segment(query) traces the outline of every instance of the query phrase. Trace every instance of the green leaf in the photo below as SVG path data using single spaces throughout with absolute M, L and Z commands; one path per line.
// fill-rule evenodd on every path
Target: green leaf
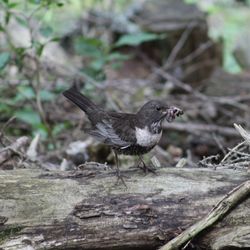
M 131 46 L 136 46 L 142 44 L 142 43 L 154 40 L 161 38 L 162 37 L 156 34 L 151 33 L 141 32 L 142 33 L 132 34 L 127 34 L 120 37 L 118 41 L 117 41 L 115 45 L 116 47 L 128 45 Z
M 8 24 L 10 20 L 11 14 L 8 10 L 5 15 L 5 23 Z
M 5 29 L 1 24 L 0 22 L 0 30 L 1 32 L 5 32 Z
M 28 20 L 22 17 L 16 16 L 15 17 L 15 18 L 20 25 L 22 25 L 22 26 L 27 28 L 29 26 L 28 21 Z
M 126 55 L 118 52 L 114 52 L 114 53 L 109 54 L 107 58 L 108 61 L 124 61 L 130 59 L 131 57 L 130 55 Z
M 190 4 L 198 3 L 197 2 L 197 0 L 185 0 L 185 3 Z
M 32 87 L 26 85 L 21 85 L 17 87 L 18 92 L 15 98 L 14 97 L 14 102 L 16 103 L 20 101 L 29 100 L 35 99 L 35 93 Z M 49 91 L 45 90 L 41 90 L 39 93 L 39 95 L 41 99 L 41 101 L 51 101 L 55 99 L 55 94 Z
M 66 127 L 66 124 L 62 123 L 59 123 L 57 124 L 53 127 L 52 134 L 55 136 L 62 132 Z
M 10 113 L 11 111 L 11 110 L 10 106 L 4 103 L 0 103 L 0 113 L 1 113 L 5 115 Z
M 42 139 L 46 139 L 48 136 L 48 132 L 46 127 L 43 123 L 40 123 L 36 124 L 34 127 L 33 125 L 33 129 L 32 133 L 34 137 L 37 133 L 40 134 L 40 135 Z
M 32 126 L 39 126 L 37 125 L 41 124 L 41 119 L 38 113 L 31 108 L 27 107 L 28 108 L 24 108 L 15 112 L 15 116 L 20 120 L 31 125 Z
M 62 82 L 58 81 L 56 85 L 53 89 L 53 92 L 56 93 L 60 94 L 64 91 L 68 89 L 69 87 L 68 83 L 64 82 Z
M 120 62 L 115 62 L 117 63 L 112 63 L 111 65 L 112 69 L 113 69 L 117 70 L 121 68 L 123 64 Z
M 58 3 L 57 4 L 58 7 L 63 7 L 64 5 L 65 4 L 60 2 Z
M 35 48 L 36 52 L 36 54 L 40 57 L 42 54 L 44 48 L 46 44 L 43 44 L 37 41 L 34 41 L 33 44 Z
M 26 50 L 26 48 L 21 47 L 17 47 L 16 46 L 15 51 L 18 55 L 19 56 L 23 56 L 25 54 Z
M 92 38 L 78 37 L 77 37 L 74 42 L 74 48 L 76 52 L 77 53 L 81 55 L 88 56 L 94 58 L 101 57 L 103 56 L 102 47 L 103 49 L 103 44 L 100 40 Z
M 21 85 L 20 84 L 17 88 L 18 91 L 15 98 L 14 97 L 14 102 L 16 103 L 20 101 L 27 100 L 27 99 L 30 100 L 35 98 L 35 94 L 33 88 L 29 86 Z
M 53 34 L 53 30 L 52 27 L 48 26 L 44 26 L 46 27 L 39 28 L 41 29 L 39 30 L 42 35 L 47 38 L 51 36 Z
M 8 7 L 9 9 L 17 7 L 19 4 L 20 3 L 14 2 L 10 3 L 9 2 Z
M 4 53 L 0 53 L 0 70 L 4 69 L 10 60 L 10 53 L 8 52 L 2 52 Z
M 57 42 L 61 40 L 61 38 L 59 37 L 54 37 L 50 39 L 49 42 Z
M 37 47 L 36 52 L 39 57 L 41 56 L 45 46 L 45 44 L 41 44 Z
M 40 93 L 40 97 L 42 101 L 51 101 L 55 99 L 55 94 L 49 91 L 45 90 L 41 90 Z
M 93 70 L 98 71 L 102 70 L 105 64 L 105 59 L 104 61 L 101 57 L 101 59 L 93 60 L 90 64 L 90 66 Z
M 29 3 L 34 4 L 36 4 L 37 5 L 42 3 L 42 0 L 29 0 Z
M 23 65 L 23 59 L 27 50 L 27 48 L 20 47 L 16 47 L 15 49 L 14 47 L 15 55 L 15 62 L 19 69 L 20 70 L 22 69 Z

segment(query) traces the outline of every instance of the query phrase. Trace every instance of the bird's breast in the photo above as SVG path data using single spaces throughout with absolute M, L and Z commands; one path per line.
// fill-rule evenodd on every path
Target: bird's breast
M 151 147 L 157 144 L 161 138 L 162 134 L 162 131 L 161 131 L 158 133 L 154 133 L 150 132 L 149 128 L 147 126 L 143 128 L 142 129 L 137 127 L 136 126 L 136 131 L 135 133 L 138 146 L 139 145 L 145 147 Z

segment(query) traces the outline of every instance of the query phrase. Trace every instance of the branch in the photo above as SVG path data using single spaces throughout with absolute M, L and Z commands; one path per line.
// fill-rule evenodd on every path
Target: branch
M 241 125 L 234 124 L 235 129 L 238 131 L 245 141 L 247 145 L 248 144 L 250 147 L 250 133 L 248 132 L 244 129 L 243 129 Z
M 218 134 L 230 137 L 238 137 L 240 136 L 233 128 L 220 126 L 216 125 L 209 124 L 205 124 L 185 123 L 179 123 L 176 122 L 172 123 L 165 123 L 163 126 L 164 129 L 170 129 L 179 131 L 184 132 L 192 133 L 193 134 L 200 134 L 204 132 L 211 132 L 218 133 Z
M 194 27 L 197 26 L 197 21 L 192 21 L 187 27 L 183 33 L 182 34 L 177 43 L 171 52 L 171 53 L 168 58 L 166 62 L 163 66 L 164 71 L 165 70 L 168 69 L 170 65 L 174 62 L 178 54 L 183 47 L 189 36 L 193 30 Z
M 0 156 L 0 166 L 5 162 L 10 159 L 13 155 L 18 154 L 18 155 L 21 154 L 17 151 L 19 151 L 28 144 L 29 140 L 29 138 L 25 136 L 18 138 L 14 143 L 7 147 L 2 150 L 1 149 Z
M 242 184 L 238 186 L 226 195 L 212 210 L 207 216 L 184 231 L 178 236 L 172 240 L 162 247 L 161 246 L 160 250 L 176 250 L 181 248 L 181 247 L 192 239 L 205 229 L 209 227 L 225 216 L 225 215 L 237 205 L 244 199 L 250 195 L 250 181 L 247 181 Z

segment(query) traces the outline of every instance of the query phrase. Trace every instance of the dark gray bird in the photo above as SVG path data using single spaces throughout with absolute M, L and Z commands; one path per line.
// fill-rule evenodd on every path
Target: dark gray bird
M 162 135 L 162 121 L 165 119 L 170 122 L 178 116 L 183 114 L 182 110 L 173 106 L 170 107 L 163 102 L 158 100 L 149 101 L 140 108 L 138 112 L 134 114 L 128 113 L 112 112 L 106 111 L 99 107 L 88 98 L 80 93 L 74 86 L 62 94 L 70 100 L 86 113 L 91 123 L 92 128 L 87 132 L 102 142 L 110 146 L 114 150 L 116 161 L 118 179 L 120 179 L 124 182 L 119 171 L 118 158 L 117 154 L 138 155 L 142 162 L 144 170 L 149 170 L 141 158 L 142 155 L 150 151 L 159 141 Z

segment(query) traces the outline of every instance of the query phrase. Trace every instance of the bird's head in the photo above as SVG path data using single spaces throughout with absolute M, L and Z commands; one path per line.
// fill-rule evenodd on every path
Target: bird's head
M 137 113 L 138 114 L 140 119 L 141 119 L 145 122 L 150 124 L 153 123 L 160 122 L 166 118 L 167 121 L 169 122 L 173 121 L 176 117 L 183 114 L 183 112 L 182 110 L 178 108 L 173 106 L 169 106 L 165 103 L 161 101 L 157 100 L 152 100 L 143 105 L 141 108 Z

